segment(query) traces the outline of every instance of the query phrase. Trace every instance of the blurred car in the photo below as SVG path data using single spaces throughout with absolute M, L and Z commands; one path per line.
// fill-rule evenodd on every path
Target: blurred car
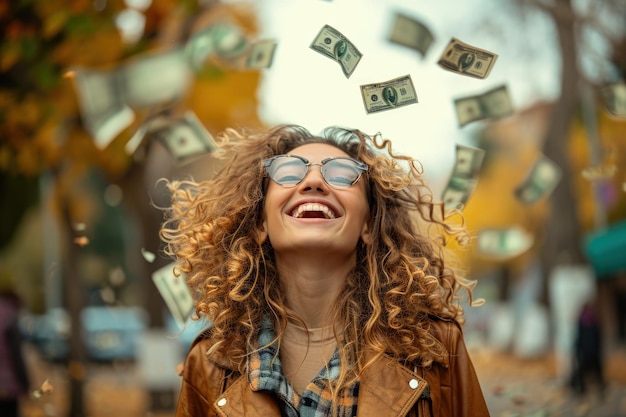
M 148 325 L 147 313 L 142 309 L 135 307 L 115 307 L 91 306 L 86 308 L 81 312 L 82 332 L 88 358 L 94 360 L 106 361 L 115 360 L 135 360 L 137 344 Z M 68 355 L 68 343 L 71 331 L 71 326 L 68 313 L 62 308 L 52 308 L 45 315 L 37 316 L 28 316 L 23 318 L 21 327 L 26 339 L 34 344 L 46 360 L 57 361 L 65 360 Z

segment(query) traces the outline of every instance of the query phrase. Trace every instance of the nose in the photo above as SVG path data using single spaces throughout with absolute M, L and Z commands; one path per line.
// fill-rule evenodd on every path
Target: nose
M 301 192 L 308 192 L 314 190 L 323 193 L 328 193 L 328 186 L 324 180 L 321 171 L 321 164 L 317 163 L 315 164 L 310 164 L 306 174 L 299 186 Z M 316 169 L 312 167 L 317 166 Z

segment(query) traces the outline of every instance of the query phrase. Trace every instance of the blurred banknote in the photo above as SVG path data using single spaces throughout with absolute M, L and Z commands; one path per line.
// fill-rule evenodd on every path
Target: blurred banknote
M 150 54 L 135 58 L 118 69 L 125 103 L 134 108 L 151 108 L 168 105 L 180 100 L 187 91 L 193 79 L 190 66 L 181 47 L 167 52 Z
M 179 326 L 183 328 L 187 320 L 194 309 L 194 301 L 190 290 L 185 281 L 184 276 L 176 277 L 173 272 L 174 263 L 165 266 L 159 269 L 152 274 L 152 278 L 159 292 L 163 298 L 169 310 Z
M 513 106 L 506 86 L 502 85 L 483 94 L 456 99 L 454 100 L 454 104 L 459 124 L 461 127 L 471 122 L 491 118 L 501 117 L 513 114 Z
M 622 82 L 620 83 L 608 85 L 602 88 L 601 91 L 604 98 L 605 104 L 608 111 L 612 116 L 620 118 L 626 118 L 626 83 Z
M 509 228 L 494 228 L 484 229 L 479 232 L 477 239 L 477 247 L 480 253 L 485 256 L 502 259 L 511 258 L 519 255 L 530 249 L 534 242 L 533 236 L 524 230 L 518 227 L 513 227 Z
M 469 45 L 462 42 L 457 39 L 452 38 L 442 55 L 438 63 L 444 69 L 460 74 L 483 79 L 488 76 L 497 59 L 498 55 L 492 52 Z
M 195 156 L 198 156 L 209 153 L 216 149 L 216 144 L 212 136 L 197 117 L 192 111 L 187 111 L 183 117 L 178 117 L 156 122 L 156 126 L 151 129 L 150 133 L 163 144 L 174 157 L 179 161 Z M 160 126 L 159 126 L 162 122 L 166 122 Z
M 388 41 L 408 47 L 417 51 L 423 56 L 425 56 L 434 39 L 433 35 L 425 25 L 418 21 L 408 16 L 401 13 L 396 13 L 391 32 Z
M 244 68 L 254 69 L 269 68 L 272 63 L 275 50 L 277 44 L 275 40 L 268 39 L 255 42 L 250 47 L 246 57 Z
M 86 129 L 93 138 L 96 145 L 102 149 L 108 146 L 113 139 L 134 121 L 135 115 L 132 109 L 124 102 L 118 74 L 115 70 L 90 70 L 78 68 L 70 72 L 76 89 L 82 119 Z
M 185 55 L 194 70 L 200 70 L 209 57 L 214 54 L 220 58 L 229 61 L 236 59 L 244 55 L 250 46 L 245 34 L 235 23 L 228 21 L 218 21 L 203 29 L 197 32 L 190 38 L 185 47 Z
M 462 209 L 465 205 L 471 194 L 474 190 L 477 183 L 485 152 L 484 150 L 457 144 L 456 147 L 456 162 L 452 174 L 442 195 L 445 210 L 448 211 L 452 209 Z
M 523 183 L 518 186 L 514 191 L 517 198 L 524 204 L 530 204 L 534 203 L 543 197 L 551 193 L 561 179 L 562 172 L 559 166 L 551 160 L 542 155 L 534 164 L 529 174 L 526 178 Z
M 408 105 L 419 102 L 410 75 L 406 75 L 387 81 L 377 83 L 360 85 L 361 93 L 367 113 L 373 113 Z
M 328 25 L 324 25 L 315 38 L 310 46 L 314 50 L 338 62 L 341 66 L 344 74 L 348 79 L 355 69 L 362 56 L 358 50 L 347 38 L 334 28 Z

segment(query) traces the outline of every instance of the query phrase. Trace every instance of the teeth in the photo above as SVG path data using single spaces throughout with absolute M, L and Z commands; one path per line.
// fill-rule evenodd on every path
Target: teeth
M 307 203 L 299 206 L 291 212 L 291 216 L 297 218 L 301 218 L 304 212 L 322 212 L 327 219 L 335 219 L 336 217 L 334 213 L 326 206 L 322 204 L 316 203 Z

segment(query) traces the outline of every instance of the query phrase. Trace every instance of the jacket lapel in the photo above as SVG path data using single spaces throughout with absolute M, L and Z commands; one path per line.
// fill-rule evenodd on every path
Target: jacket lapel
M 357 417 L 372 416 L 406 416 L 427 387 L 426 381 L 416 374 L 387 356 L 382 356 L 373 363 L 363 374 L 360 383 L 357 412 Z

